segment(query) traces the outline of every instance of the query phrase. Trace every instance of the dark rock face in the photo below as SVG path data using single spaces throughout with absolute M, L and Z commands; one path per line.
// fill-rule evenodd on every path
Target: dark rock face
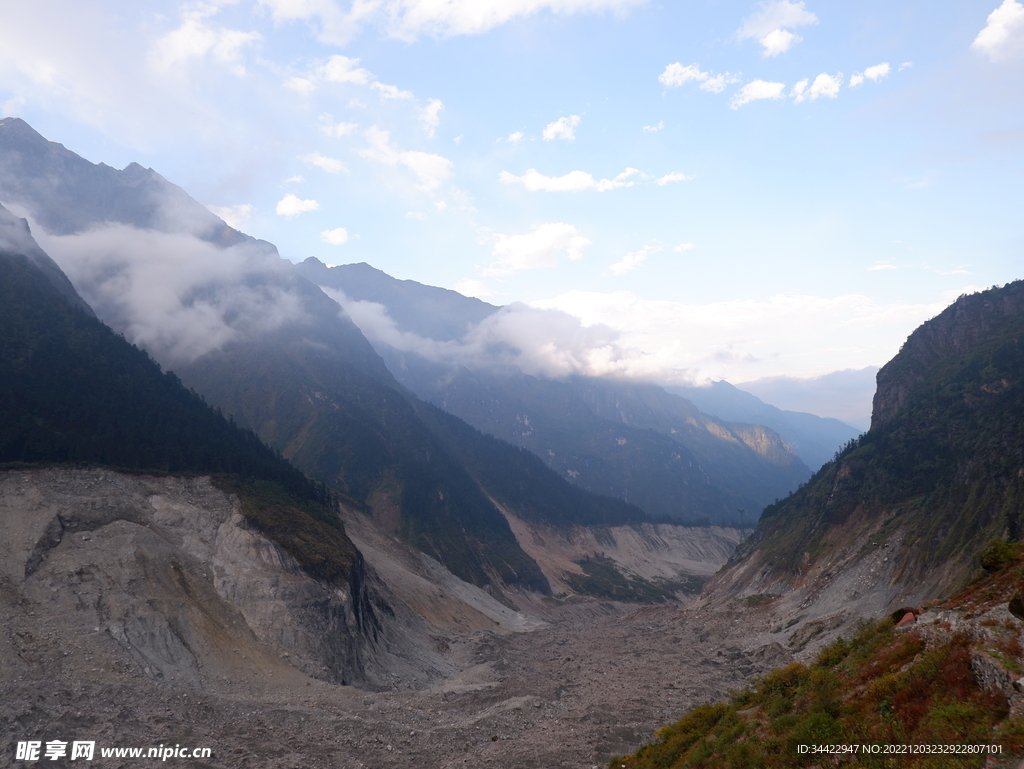
M 932 320 L 926 322 L 911 334 L 896 357 L 882 368 L 877 375 L 877 388 L 873 403 L 872 430 L 885 425 L 906 410 L 916 389 L 927 379 L 944 360 L 965 355 L 992 337 L 1011 317 L 1024 315 L 1024 284 L 1018 281 L 998 290 L 963 296 Z

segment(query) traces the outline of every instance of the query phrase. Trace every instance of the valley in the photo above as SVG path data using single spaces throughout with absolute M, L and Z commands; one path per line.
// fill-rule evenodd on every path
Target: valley
M 329 267 L 315 258 L 293 265 L 271 245 L 234 229 L 151 168 L 93 164 L 12 117 L 0 120 L 0 627 L 0 735 L 6 744 L 84 738 L 110 748 L 174 743 L 212 749 L 195 767 L 604 767 L 613 756 L 630 766 L 771 766 L 812 765 L 793 748 L 799 739 L 1005 737 L 1009 756 L 1024 752 L 1024 545 L 1024 281 L 965 295 L 916 330 L 879 373 L 870 430 L 770 405 L 724 381 L 700 388 L 589 373 L 573 349 L 523 331 L 551 326 L 600 342 L 602 333 L 565 313 L 513 304 L 500 307 L 358 264 Z
M 102 746 L 185 744 L 213 747 L 212 760 L 189 764 L 197 767 L 466 766 L 603 766 L 611 755 L 631 751 L 649 739 L 653 728 L 791 659 L 778 643 L 746 651 L 742 640 L 756 630 L 738 611 L 688 613 L 677 606 L 642 607 L 581 596 L 559 599 L 512 591 L 500 602 L 387 534 L 363 513 L 348 511 L 345 528 L 366 558 L 364 619 L 344 593 L 304 576 L 287 554 L 240 522 L 237 503 L 203 478 L 188 480 L 85 470 L 46 470 L 0 472 L 0 523 L 8 533 L 0 556 L 5 627 L 0 640 L 0 720 L 3 740 L 94 739 Z M 734 531 L 696 532 L 688 566 L 698 574 L 715 571 Z

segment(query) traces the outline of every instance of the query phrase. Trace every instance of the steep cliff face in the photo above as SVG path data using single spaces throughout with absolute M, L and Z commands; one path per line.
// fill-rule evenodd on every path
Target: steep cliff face
M 1024 310 L 1024 291 L 1019 280 L 1000 289 L 964 296 L 937 317 L 922 325 L 910 335 L 897 356 L 878 372 L 876 393 L 873 402 L 872 429 L 886 425 L 912 405 L 914 392 L 931 380 L 952 360 L 963 358 L 1013 327 L 1020 326 Z
M 784 635 L 798 636 L 809 622 L 834 629 L 867 614 L 877 614 L 948 594 L 979 570 L 981 551 L 992 537 L 1019 539 L 1024 531 L 1024 281 L 964 297 L 913 333 L 897 356 L 879 372 L 872 428 L 786 500 L 767 508 L 755 533 L 740 549 L 740 555 L 710 582 L 706 599 L 713 602 L 734 600 L 773 601 L 782 615 L 794 620 Z
M 206 478 L 130 476 L 105 470 L 48 469 L 0 472 L 0 560 L 6 597 L 48 619 L 71 647 L 78 636 L 114 666 L 135 669 L 154 681 L 195 688 L 213 688 L 250 677 L 282 681 L 301 673 L 330 682 L 379 689 L 397 685 L 424 684 L 449 672 L 444 662 L 429 648 L 423 623 L 385 598 L 385 590 L 358 557 L 343 579 L 329 582 L 311 577 L 282 547 L 246 525 L 237 498 L 220 491 Z

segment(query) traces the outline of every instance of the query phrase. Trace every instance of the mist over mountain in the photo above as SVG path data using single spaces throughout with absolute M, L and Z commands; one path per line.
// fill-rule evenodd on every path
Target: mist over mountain
M 8 206 L 24 206 L 50 235 L 71 235 L 94 229 L 99 224 L 119 224 L 167 233 L 186 234 L 223 247 L 252 241 L 273 252 L 277 249 L 264 241 L 258 241 L 228 226 L 225 222 L 195 201 L 183 190 L 154 171 L 133 163 L 120 170 L 87 161 L 58 143 L 47 140 L 20 118 L 0 118 L 0 196 Z
M 329 267 L 313 256 L 296 266 L 298 271 L 316 285 L 343 291 L 348 299 L 357 302 L 375 303 L 387 308 L 387 316 L 398 332 L 442 342 L 450 342 L 460 339 L 487 318 L 502 308 L 448 289 L 429 286 L 410 280 L 398 280 L 365 263 L 338 265 Z
M 633 502 L 653 515 L 685 520 L 752 521 L 766 504 L 786 494 L 809 476 L 809 470 L 774 431 L 752 421 L 730 424 L 701 413 L 688 401 L 653 384 L 586 375 L 581 352 L 592 347 L 602 328 L 586 328 L 565 314 L 515 305 L 498 308 L 451 291 L 397 280 L 364 264 L 330 267 L 310 257 L 297 270 L 333 294 L 369 338 L 396 378 L 417 395 L 489 433 L 533 452 L 562 476 L 588 490 Z
M 39 246 L 32 235 L 27 221 L 16 216 L 0 205 L 0 250 L 10 255 L 26 259 L 32 264 L 69 303 L 90 315 L 94 315 L 92 309 L 79 295 L 71 282 L 58 266 Z
M 641 509 L 586 494 L 561 492 L 566 482 L 508 444 L 492 440 L 485 450 L 505 467 L 500 477 L 478 465 L 471 469 L 452 447 L 477 440 L 461 420 L 440 420 L 394 379 L 382 360 L 342 308 L 266 244 L 210 224 L 211 213 L 153 173 L 119 172 L 84 160 L 39 136 L 20 120 L 0 123 L 2 157 L 8 171 L 0 194 L 14 198 L 26 215 L 52 222 L 57 234 L 40 225 L 39 239 L 55 256 L 102 319 L 176 372 L 184 382 L 314 478 L 332 486 L 375 517 L 380 526 L 437 559 L 458 576 L 477 585 L 513 585 L 546 593 L 550 584 L 534 560 L 522 550 L 497 502 L 512 506 L 522 517 L 569 521 L 576 525 L 647 520 Z M 472 306 L 475 318 L 490 311 L 459 296 L 459 306 Z M 149 180 L 130 203 L 125 202 L 138 178 Z M 531 496 L 522 492 L 527 482 L 548 491 Z

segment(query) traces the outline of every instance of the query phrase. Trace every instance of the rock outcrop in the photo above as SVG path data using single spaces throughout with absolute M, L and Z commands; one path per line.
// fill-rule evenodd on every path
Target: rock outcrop
M 429 649 L 425 624 L 402 606 L 398 617 L 384 587 L 358 557 L 344 585 L 328 584 L 308 576 L 280 546 L 245 525 L 236 498 L 217 489 L 209 479 L 126 475 L 106 470 L 49 469 L 0 472 L 0 567 L 9 589 L 36 611 L 59 617 L 65 631 L 105 645 L 112 656 L 131 662 L 151 680 L 207 689 L 226 679 L 287 675 L 289 668 L 326 681 L 375 689 L 428 682 L 448 671 L 446 665 Z

